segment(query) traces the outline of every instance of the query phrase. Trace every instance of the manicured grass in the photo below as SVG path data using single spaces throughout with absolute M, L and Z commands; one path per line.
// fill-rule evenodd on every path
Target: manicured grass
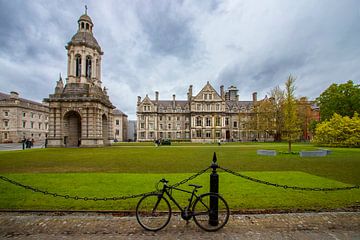
M 248 209 L 310 209 L 314 210 L 353 206 L 360 198 L 360 190 L 354 190 L 334 192 L 306 192 L 261 185 L 224 173 L 220 173 L 220 192 L 227 201 L 231 210 Z M 155 190 L 155 183 L 165 176 L 173 184 L 191 175 L 190 173 L 174 174 L 123 174 L 109 173 L 31 174 L 26 174 L 5 174 L 11 179 L 49 191 L 54 191 L 59 194 L 87 197 L 110 197 L 136 194 Z M 62 210 L 134 210 L 139 199 L 133 199 L 117 201 L 98 201 L 68 200 L 45 195 L 7 184 L 0 184 L 0 205 L 2 209 Z M 243 172 L 243 174 L 281 184 L 296 185 L 304 187 L 342 187 L 348 185 L 335 181 L 300 172 Z M 201 194 L 209 190 L 209 171 L 199 177 L 190 182 L 200 184 L 205 187 L 199 190 Z M 188 195 L 173 191 L 173 195 L 184 207 L 187 203 Z M 192 190 L 185 183 L 181 188 Z
M 216 152 L 220 166 L 268 181 L 280 184 L 315 187 L 329 187 L 350 186 L 360 184 L 360 149 L 334 148 L 332 154 L 326 157 L 301 158 L 297 155 L 279 155 L 275 157 L 257 156 L 256 149 L 274 149 L 278 151 L 287 151 L 287 143 L 230 143 L 219 146 L 210 144 L 175 143 L 171 146 L 154 147 L 152 143 L 119 143 L 112 147 L 84 149 L 35 149 L 20 151 L 6 151 L 0 152 L 0 174 L 29 185 L 60 194 L 103 197 L 118 196 L 153 191 L 155 182 L 164 177 L 170 179 L 173 183 L 181 180 L 209 166 L 214 152 Z M 226 173 L 220 173 L 220 192 L 228 201 L 233 210 L 246 208 L 305 209 L 334 208 L 359 205 L 360 199 L 360 190 L 354 190 L 334 192 L 315 192 L 287 190 L 254 183 Z M 2 181 L 0 181 L 0 209 L 76 209 L 133 210 L 138 200 L 134 199 L 123 201 L 112 201 L 102 202 L 66 200 L 31 192 Z M 201 184 L 208 190 L 209 172 L 192 181 Z M 310 150 L 317 148 L 309 144 L 293 144 L 293 151 Z M 185 195 L 182 204 L 186 202 Z

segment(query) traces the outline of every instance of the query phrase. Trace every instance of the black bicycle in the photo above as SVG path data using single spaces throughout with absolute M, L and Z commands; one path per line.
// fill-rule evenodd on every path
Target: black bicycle
M 169 223 L 172 213 L 171 207 L 165 195 L 178 207 L 181 212 L 182 219 L 188 221 L 192 218 L 199 227 L 206 231 L 216 231 L 222 228 L 228 221 L 230 213 L 228 205 L 224 198 L 215 193 L 207 193 L 200 195 L 195 194 L 201 186 L 193 184 L 188 184 L 194 189 L 190 191 L 167 185 L 168 181 L 162 178 L 157 185 L 158 193 L 151 193 L 144 196 L 138 202 L 136 209 L 136 217 L 139 224 L 145 229 L 151 231 L 157 231 L 165 227 Z M 188 205 L 182 208 L 172 195 L 172 189 L 191 194 Z M 161 182 L 163 185 L 161 191 L 158 186 Z

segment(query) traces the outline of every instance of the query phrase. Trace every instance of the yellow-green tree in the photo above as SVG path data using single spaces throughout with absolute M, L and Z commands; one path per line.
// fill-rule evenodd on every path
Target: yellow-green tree
M 341 115 L 335 113 L 331 119 L 324 121 L 320 123 L 316 126 L 315 135 L 313 141 L 315 144 L 327 146 L 340 147 L 360 147 L 360 119 L 359 115 L 355 112 L 353 117 L 351 118 L 347 116 L 342 117 Z
M 288 151 L 291 152 L 291 146 L 292 142 L 298 139 L 300 135 L 301 131 L 301 129 L 299 125 L 299 121 L 297 113 L 297 106 L 295 96 L 294 97 L 295 91 L 295 78 L 291 75 L 290 74 L 285 84 L 285 89 L 284 112 L 284 126 L 282 130 L 282 135 L 283 139 L 288 141 Z

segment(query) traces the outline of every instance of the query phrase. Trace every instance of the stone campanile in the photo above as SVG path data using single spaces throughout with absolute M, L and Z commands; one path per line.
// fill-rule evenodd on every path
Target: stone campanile
M 103 53 L 99 44 L 93 35 L 93 30 L 94 24 L 86 12 L 78 19 L 78 30 L 66 46 L 68 58 L 67 75 L 65 84 L 61 77 L 57 81 L 54 94 L 50 94 L 48 98 L 44 99 L 49 105 L 50 112 L 49 119 L 49 124 L 48 147 L 93 147 L 109 145 L 112 138 L 112 131 L 113 109 L 115 108 L 110 101 L 105 87 L 101 87 L 101 58 Z

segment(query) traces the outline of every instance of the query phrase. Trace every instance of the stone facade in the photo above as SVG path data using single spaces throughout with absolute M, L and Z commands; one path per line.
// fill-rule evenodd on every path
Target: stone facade
M 0 143 L 15 143 L 20 142 L 23 138 L 32 139 L 35 141 L 45 141 L 48 131 L 48 127 L 49 109 L 47 105 L 22 98 L 20 98 L 18 92 L 11 92 L 10 94 L 0 93 Z
M 253 107 L 257 100 L 256 92 L 254 93 L 252 101 L 239 101 L 238 92 L 237 88 L 231 85 L 225 93 L 223 85 L 220 88 L 220 94 L 208 82 L 198 94 L 194 96 L 192 86 L 189 88 L 187 100 L 177 100 L 174 94 L 172 100 L 159 100 L 159 93 L 155 91 L 155 99 L 151 100 L 147 95 L 143 100 L 139 96 L 137 103 L 137 141 L 153 141 L 154 139 L 165 138 L 178 141 L 206 142 L 223 141 L 248 141 L 257 140 L 270 141 L 274 139 L 265 132 L 259 132 L 255 129 L 251 129 L 246 124 L 252 116 L 253 112 Z
M 44 99 L 49 105 L 49 124 L 48 147 L 72 147 L 76 146 L 85 147 L 93 147 L 109 145 L 113 137 L 113 109 L 115 108 L 110 101 L 105 86 L 102 90 L 101 83 L 101 57 L 103 54 L 99 45 L 92 32 L 93 26 L 91 18 L 86 13 L 78 19 L 78 30 L 66 47 L 68 55 L 68 75 L 65 85 L 61 77 L 57 82 L 54 94 L 50 94 L 48 98 Z
M 113 112 L 114 117 L 113 126 L 113 131 L 114 141 L 120 141 L 118 142 L 128 141 L 128 120 L 127 118 L 128 116 L 119 110 L 117 109 L 116 108 Z

